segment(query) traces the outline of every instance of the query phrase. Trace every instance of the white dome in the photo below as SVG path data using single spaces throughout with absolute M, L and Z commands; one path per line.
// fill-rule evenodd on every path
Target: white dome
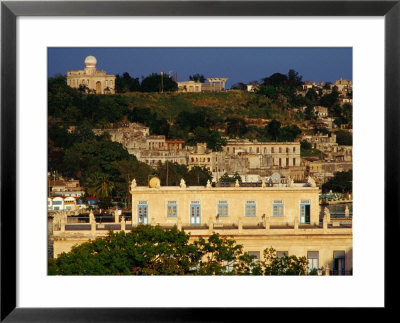
M 97 63 L 97 59 L 93 56 L 87 56 L 85 60 L 85 63 L 86 67 L 95 67 Z

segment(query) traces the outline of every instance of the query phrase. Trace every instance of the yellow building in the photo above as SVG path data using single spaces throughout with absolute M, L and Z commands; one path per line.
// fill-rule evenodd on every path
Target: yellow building
M 300 142 L 261 142 L 237 139 L 228 139 L 226 146 L 223 147 L 223 151 L 228 155 L 252 154 L 259 155 L 267 155 L 272 157 L 273 166 L 283 167 L 287 168 L 300 166 L 301 157 L 300 156 Z
M 138 187 L 133 184 L 131 188 L 132 200 L 132 225 L 149 224 L 169 228 L 175 225 L 191 234 L 191 239 L 210 236 L 214 231 L 223 236 L 232 236 L 238 244 L 242 244 L 246 251 L 262 259 L 264 250 L 272 247 L 281 254 L 304 256 L 308 257 L 310 268 L 323 268 L 335 274 L 349 274 L 352 270 L 352 233 L 351 218 L 347 217 L 341 221 L 330 219 L 329 211 L 325 212 L 324 219 L 320 220 L 319 189 L 310 178 L 309 183 L 301 184 L 295 184 L 290 180 L 285 184 L 280 184 L 270 187 L 240 187 L 238 182 L 235 187 L 212 187 L 209 182 L 205 187 L 201 186 L 187 187 L 182 179 L 180 187 L 161 187 L 158 182 L 149 187 Z
M 182 179 L 179 186 L 161 186 L 158 178 L 152 178 L 149 187 L 138 187 L 135 180 L 132 181 L 130 191 L 132 195 L 132 220 L 115 216 L 115 223 L 101 224 L 92 221 L 88 224 L 69 224 L 66 214 L 57 214 L 53 223 L 54 256 L 70 251 L 72 245 L 107 235 L 107 230 L 128 230 L 138 225 L 158 225 L 164 228 L 171 228 L 175 226 L 189 233 L 192 241 L 201 237 L 206 238 L 216 232 L 222 236 L 231 237 L 239 244 L 243 245 L 244 251 L 263 259 L 263 250 L 272 247 L 281 255 L 307 256 L 309 269 L 318 268 L 322 274 L 352 274 L 352 219 L 348 213 L 341 219 L 331 217 L 329 211 L 325 209 L 323 219 L 320 218 L 319 189 L 310 177 L 307 183 L 295 184 L 290 178 L 286 184 L 263 185 L 259 187 L 243 187 L 237 182 L 234 187 L 213 187 L 210 182 L 205 186 L 187 186 Z
M 73 88 L 78 88 L 82 85 L 87 87 L 91 91 L 93 91 L 97 94 L 115 94 L 115 75 L 109 75 L 104 71 L 98 70 L 96 67 L 97 63 L 97 59 L 93 56 L 88 56 L 85 60 L 85 66 L 84 70 L 80 70 L 70 71 L 67 72 L 67 85 Z

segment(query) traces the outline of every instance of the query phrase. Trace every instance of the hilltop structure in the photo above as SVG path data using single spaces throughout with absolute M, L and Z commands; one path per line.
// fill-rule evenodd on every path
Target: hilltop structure
M 193 92 L 197 93 L 204 92 L 217 92 L 225 90 L 225 84 L 228 79 L 229 78 L 207 78 L 208 83 L 204 83 L 193 81 L 177 82 L 178 86 L 178 91 L 181 92 Z
M 89 91 L 93 92 L 97 94 L 115 94 L 115 75 L 109 75 L 104 71 L 96 69 L 97 59 L 93 56 L 87 56 L 85 60 L 85 66 L 84 70 L 76 70 L 67 72 L 67 83 L 70 87 L 74 88 L 78 88 L 82 85 L 87 87 Z

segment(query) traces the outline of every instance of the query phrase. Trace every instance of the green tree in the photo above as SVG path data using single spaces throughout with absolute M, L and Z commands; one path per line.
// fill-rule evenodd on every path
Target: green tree
M 206 79 L 205 79 L 204 75 L 197 73 L 193 75 L 191 75 L 189 76 L 189 80 L 197 82 L 204 83 Z
M 70 253 L 63 253 L 56 259 L 49 260 L 49 275 L 180 275 L 193 273 L 192 269 L 199 261 L 201 254 L 194 245 L 189 243 L 189 235 L 175 228 L 166 230 L 156 227 L 141 225 L 127 233 L 123 232 L 115 233 L 110 231 L 107 237 L 98 239 L 73 247 Z
M 340 130 L 335 132 L 336 136 L 336 142 L 340 145 L 352 146 L 352 133 L 348 131 L 344 130 Z
M 279 141 L 284 142 L 292 142 L 301 134 L 301 130 L 295 125 L 289 125 L 291 126 L 286 126 L 280 129 L 279 134 Z
M 332 107 L 337 104 L 339 103 L 338 96 L 337 88 L 334 87 L 332 92 L 330 94 L 326 94 L 321 97 L 320 100 L 319 104 L 322 106 L 327 107 Z
M 235 240 L 219 236 L 219 234 L 214 233 L 206 240 L 201 237 L 193 243 L 201 255 L 198 267 L 197 274 L 202 275 L 217 275 L 230 274 L 227 270 L 227 264 L 233 264 L 238 257 L 242 254 L 242 246 L 236 244 Z
M 288 73 L 288 84 L 295 87 L 301 86 L 302 82 L 302 76 L 297 72 L 293 69 L 290 69 Z
M 352 191 L 352 170 L 348 170 L 350 171 L 339 172 L 335 173 L 333 178 L 330 178 L 327 182 L 322 185 L 322 191 L 324 192 L 328 192 L 332 190 L 332 192 L 345 193 L 349 192 L 350 194 Z
M 177 83 L 171 78 L 167 75 L 163 74 L 163 77 L 159 74 L 154 73 L 144 78 L 141 84 L 141 91 L 146 92 L 165 92 L 176 91 L 178 88 Z
M 177 163 L 168 162 L 168 161 L 162 164 L 160 163 L 157 168 L 157 174 L 161 181 L 161 185 L 170 186 L 179 186 L 181 178 L 186 178 L 188 175 L 188 170 L 186 165 L 181 165 Z
M 312 147 L 311 143 L 305 140 L 302 140 L 300 143 L 300 148 L 303 150 L 311 150 L 312 148 Z
M 206 239 L 202 237 L 189 243 L 190 235 L 175 227 L 171 229 L 163 229 L 158 226 L 140 225 L 135 227 L 129 232 L 122 231 L 118 233 L 110 231 L 106 237 L 97 239 L 72 247 L 70 252 L 61 254 L 55 259 L 48 259 L 48 275 L 55 275 L 264 275 L 306 275 L 307 258 L 293 256 L 281 258 L 277 257 L 274 248 L 264 250 L 265 261 L 258 261 L 255 256 L 243 251 L 243 246 L 237 243 L 233 238 L 222 237 L 215 232 Z
M 273 100 L 276 100 L 278 97 L 278 92 L 274 86 L 270 85 L 262 85 L 264 86 L 260 86 L 257 92 L 259 94 L 265 95 L 268 99 L 269 98 Z
M 118 73 L 116 76 L 115 85 L 115 91 L 118 93 L 124 93 L 129 91 L 131 92 L 135 91 L 139 91 L 141 90 L 140 83 L 138 78 L 133 78 L 128 74 L 130 73 L 125 72 L 121 77 Z
M 244 91 L 247 90 L 247 85 L 241 82 L 237 83 L 236 83 L 231 86 L 231 89 L 242 90 Z
M 307 269 L 307 257 L 298 257 L 294 255 L 288 256 L 278 257 L 276 252 L 274 248 L 264 249 L 264 260 L 261 264 L 262 270 L 263 268 L 264 275 L 306 275 Z
M 274 119 L 273 120 L 269 122 L 265 128 L 266 133 L 272 140 L 277 141 L 280 131 L 281 123 L 278 121 Z
M 311 106 L 314 107 L 318 102 L 318 95 L 315 90 L 316 89 L 312 88 L 308 90 L 305 96 L 307 106 Z
M 129 152 L 119 143 L 110 141 L 105 135 L 88 141 L 76 142 L 69 148 L 65 152 L 64 161 L 67 166 L 65 170 L 70 176 L 77 176 L 78 171 L 83 174 L 81 176 L 85 177 L 88 174 L 95 172 L 101 172 L 113 177 L 118 174 L 118 172 L 113 165 L 113 162 L 118 160 L 129 159 Z
M 226 130 L 226 134 L 231 137 L 240 137 L 246 133 L 247 131 L 246 123 L 244 119 L 235 117 L 230 117 L 226 119 L 227 125 Z
M 282 87 L 286 85 L 287 85 L 288 78 L 287 75 L 286 75 L 279 73 L 275 73 L 270 76 L 266 78 L 262 79 L 263 83 L 263 85 L 270 85 L 274 87 Z
M 107 199 L 111 197 L 113 189 L 114 189 L 114 183 L 110 180 L 110 176 L 106 174 L 97 172 L 91 174 L 86 178 L 85 183 L 85 187 L 89 196 L 93 196 L 98 198 L 101 199 Z
M 212 175 L 210 171 L 207 168 L 203 167 L 203 168 L 196 166 L 194 166 L 187 174 L 185 178 L 184 178 L 186 182 L 188 185 L 197 186 L 205 186 L 207 183 L 207 181 L 212 179 Z
M 241 176 L 240 176 L 237 171 L 233 176 L 229 176 L 228 173 L 225 172 L 219 179 L 218 181 L 221 183 L 235 183 L 237 179 L 238 180 L 240 184 L 242 181 Z

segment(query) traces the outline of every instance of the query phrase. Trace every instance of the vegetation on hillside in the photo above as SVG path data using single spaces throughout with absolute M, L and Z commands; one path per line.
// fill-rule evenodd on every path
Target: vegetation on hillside
M 335 117 L 335 124 L 351 124 L 352 108 L 350 104 L 339 105 L 337 89 L 325 93 L 311 89 L 303 96 L 299 94 L 303 78 L 294 70 L 290 70 L 287 75 L 276 73 L 262 79 L 256 93 L 239 90 L 205 93 L 178 93 L 176 83 L 167 75 L 152 74 L 139 80 L 125 73 L 116 77 L 117 95 L 97 95 L 81 89 L 73 89 L 67 85 L 65 76 L 58 75 L 48 80 L 48 171 L 57 171 L 60 175 L 79 178 L 90 194 L 98 195 L 107 206 L 114 199 L 125 201 L 129 199 L 128 187 L 134 177 L 139 185 L 146 185 L 149 176 L 156 175 L 161 178 L 162 183 L 175 184 L 183 177 L 189 185 L 204 185 L 211 176 L 208 170 L 196 168 L 190 171 L 186 167 L 170 163 L 153 168 L 140 162 L 125 149 L 121 144 L 111 141 L 108 135 L 95 136 L 92 130 L 96 128 L 104 129 L 117 128 L 127 122 L 139 122 L 149 127 L 151 134 L 164 135 L 170 139 L 177 138 L 185 140 L 185 144 L 192 146 L 204 141 L 212 151 L 221 151 L 226 143 L 226 138 L 239 138 L 251 140 L 284 142 L 296 140 L 304 129 L 304 122 L 315 124 L 314 105 L 322 105 L 328 107 L 330 115 Z M 337 142 L 343 145 L 352 145 L 351 133 L 344 131 L 337 131 Z M 324 156 L 321 152 L 314 149 L 306 149 L 302 143 L 301 156 Z M 202 82 L 206 79 L 198 73 L 191 76 L 192 80 Z M 304 113 L 293 108 L 307 106 Z M 315 131 L 325 131 L 314 125 Z M 105 189 L 104 182 L 109 183 Z

